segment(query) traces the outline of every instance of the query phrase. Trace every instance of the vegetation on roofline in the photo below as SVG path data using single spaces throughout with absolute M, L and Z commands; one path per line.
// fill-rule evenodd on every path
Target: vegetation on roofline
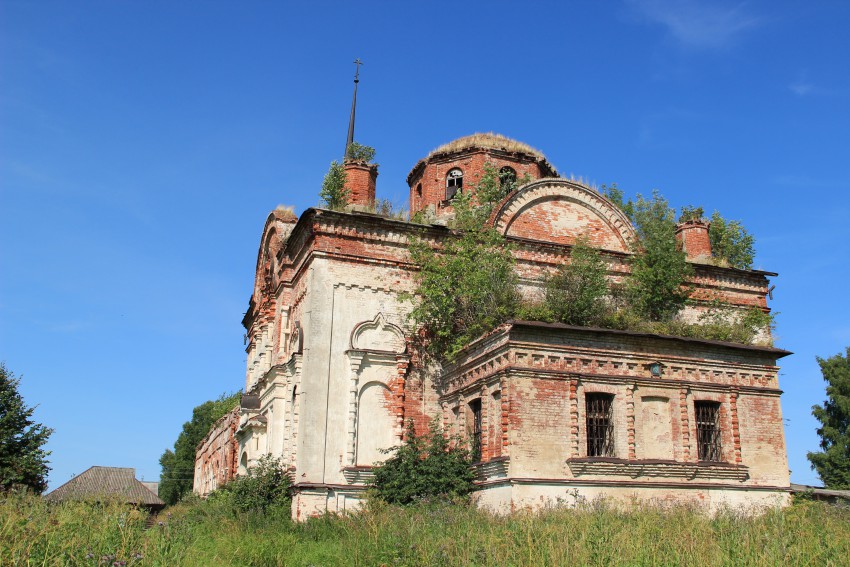
M 586 502 L 564 490 L 562 501 L 576 508 L 548 508 L 537 512 L 523 510 L 501 517 L 468 505 L 429 502 L 403 507 L 371 500 L 361 512 L 328 514 L 299 523 L 291 521 L 288 508 L 275 506 L 244 512 L 234 510 L 225 500 L 191 500 L 166 509 L 147 530 L 145 514 L 116 502 L 100 504 L 70 502 L 48 505 L 40 496 L 14 494 L 0 497 L 0 565 L 115 565 L 228 566 L 259 565 L 328 566 L 373 565 L 444 566 L 453 565 L 680 565 L 684 566 L 845 565 L 850 554 L 850 509 L 800 499 L 788 508 L 770 508 L 754 517 L 739 509 L 724 509 L 712 516 L 689 506 L 636 504 L 626 510 L 605 501 Z
M 350 203 L 351 194 L 346 186 L 347 180 L 347 174 L 344 167 L 344 163 L 349 161 L 374 165 L 375 149 L 369 146 L 362 145 L 355 141 L 347 146 L 343 162 L 332 161 L 328 171 L 324 177 L 319 195 L 321 200 L 320 206 L 335 211 L 343 211 Z
M 422 352 L 440 359 L 453 357 L 470 341 L 514 316 L 520 300 L 514 258 L 504 237 L 486 223 L 495 205 L 520 182 L 510 180 L 505 183 L 500 182 L 498 171 L 492 164 L 486 164 L 483 175 L 472 191 L 461 191 L 452 202 L 455 214 L 452 228 L 456 231 L 454 237 L 442 241 L 442 250 L 435 250 L 426 239 L 413 238 L 409 246 L 412 261 L 421 267 L 415 274 L 417 288 L 414 293 L 401 296 L 415 303 L 408 318 L 414 327 L 423 330 Z
M 363 145 L 355 141 L 348 145 L 345 155 L 345 161 L 351 161 L 369 164 L 370 165 L 378 165 L 374 163 L 376 151 L 373 147 Z
M 676 239 L 676 213 L 656 190 L 649 199 L 639 195 L 625 202 L 621 191 L 614 185 L 602 188 L 602 193 L 623 210 L 635 225 L 636 239 L 631 243 L 630 272 L 619 284 L 608 279 L 608 267 L 602 254 L 581 237 L 572 248 L 570 261 L 542 281 L 543 299 L 522 301 L 511 248 L 505 238 L 486 223 L 495 205 L 514 187 L 501 185 L 496 168 L 486 163 L 484 175 L 471 191 L 461 193 L 453 200 L 455 237 L 444 240 L 438 250 L 423 239 L 412 239 L 410 246 L 411 258 L 421 269 L 415 274 L 417 289 L 405 298 L 415 302 L 408 319 L 413 327 L 421 330 L 421 352 L 436 359 L 452 361 L 469 342 L 511 319 L 527 319 L 752 344 L 757 341 L 768 343 L 774 316 L 759 308 L 740 308 L 718 301 L 695 303 L 691 298 L 693 269 Z M 745 233 L 738 223 L 726 223 L 721 230 L 740 253 L 732 256 L 739 265 L 747 258 L 746 249 L 752 250 L 752 240 L 740 236 Z M 692 303 L 703 312 L 691 323 L 682 317 L 683 309 Z M 702 213 L 693 208 L 689 214 Z
M 347 181 L 347 175 L 342 164 L 336 161 L 332 161 L 330 165 L 329 169 L 324 178 L 320 192 L 321 206 L 336 211 L 341 211 L 348 205 L 350 197 L 350 192 L 345 185 Z
M 430 152 L 427 157 L 431 157 L 435 155 L 454 152 L 470 148 L 481 148 L 499 150 L 514 153 L 523 153 L 539 157 L 545 159 L 543 153 L 527 144 L 497 133 L 490 132 L 488 133 L 477 133 L 459 138 L 443 145 Z

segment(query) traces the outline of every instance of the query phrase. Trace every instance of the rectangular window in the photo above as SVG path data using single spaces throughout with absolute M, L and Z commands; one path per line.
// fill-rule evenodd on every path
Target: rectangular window
M 587 457 L 609 457 L 614 455 L 612 412 L 613 395 L 600 393 L 589 393 L 585 395 L 586 405 L 587 451 Z
M 470 438 L 471 442 L 470 452 L 472 461 L 477 462 L 481 460 L 482 453 L 481 450 L 482 424 L 482 407 L 480 398 L 469 402 L 472 419 L 472 429 Z
M 720 403 L 707 401 L 695 401 L 694 405 L 697 429 L 698 457 L 699 461 L 721 461 L 721 434 L 719 422 L 720 408 Z

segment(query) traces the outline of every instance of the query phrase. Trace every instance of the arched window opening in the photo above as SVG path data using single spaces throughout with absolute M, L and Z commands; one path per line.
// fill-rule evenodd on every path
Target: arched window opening
M 456 194 L 462 190 L 463 184 L 463 174 L 462 170 L 458 168 L 454 168 L 448 172 L 446 180 L 446 200 L 450 200 L 454 198 Z
M 517 174 L 515 170 L 509 166 L 505 166 L 499 170 L 499 174 L 500 186 L 503 188 L 515 184 L 517 178 Z
M 481 461 L 482 455 L 482 403 L 480 397 L 469 402 L 469 406 L 471 421 L 469 425 L 470 447 L 470 457 L 473 462 L 477 462 Z

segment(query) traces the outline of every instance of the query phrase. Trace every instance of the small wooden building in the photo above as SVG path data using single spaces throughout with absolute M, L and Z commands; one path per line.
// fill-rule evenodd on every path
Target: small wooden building
M 135 468 L 93 466 L 44 496 L 46 500 L 55 502 L 68 501 L 116 499 L 149 511 L 153 513 L 160 511 L 166 503 L 140 481 L 135 478 Z

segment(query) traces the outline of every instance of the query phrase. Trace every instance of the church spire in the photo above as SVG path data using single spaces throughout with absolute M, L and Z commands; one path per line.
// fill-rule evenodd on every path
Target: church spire
M 354 91 L 347 137 L 347 140 L 343 157 L 343 160 L 347 154 L 348 149 L 354 140 L 355 114 L 356 104 L 357 88 L 359 81 L 359 68 L 363 63 L 358 57 L 354 62 L 356 66 L 356 71 L 354 79 Z

